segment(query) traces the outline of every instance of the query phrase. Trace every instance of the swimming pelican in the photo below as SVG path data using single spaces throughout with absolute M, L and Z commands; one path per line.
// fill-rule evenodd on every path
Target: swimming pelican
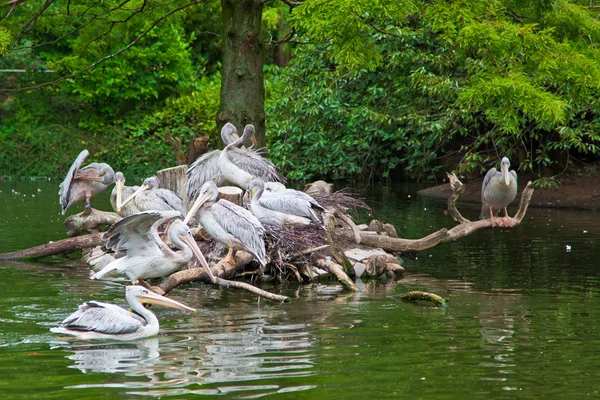
M 250 210 L 263 224 L 282 225 L 308 225 L 312 222 L 322 224 L 312 207 L 315 203 L 321 210 L 325 210 L 315 201 L 311 201 L 289 192 L 289 194 L 282 194 L 286 191 L 281 190 L 282 195 L 278 195 L 279 192 L 273 192 L 267 196 L 263 196 L 264 191 L 264 184 L 261 179 L 255 178 L 249 183 L 249 189 L 252 194 L 252 199 L 250 205 Z
M 233 256 L 233 250 L 243 250 L 252 254 L 261 264 L 261 268 L 266 265 L 265 255 L 264 228 L 258 219 L 247 210 L 224 199 L 217 201 L 218 193 L 217 187 L 213 181 L 208 181 L 202 186 L 197 199 L 186 216 L 185 223 L 198 212 L 198 218 L 199 222 L 210 237 L 228 247 L 229 251 L 224 260 L 232 264 L 236 262 Z
M 509 172 L 510 162 L 507 157 L 503 157 L 501 163 L 501 172 L 498 172 L 495 167 L 490 169 L 483 180 L 481 196 L 482 200 L 482 210 L 480 215 L 480 219 L 486 219 L 487 210 L 489 209 L 490 220 L 492 227 L 496 226 L 513 227 L 513 220 L 508 216 L 507 207 L 514 199 L 517 193 L 517 173 L 513 170 Z M 504 217 L 500 218 L 494 216 L 493 208 L 497 210 L 504 208 Z
M 90 207 L 90 198 L 107 189 L 108 186 L 114 182 L 114 171 L 108 164 L 102 163 L 92 163 L 82 168 L 79 168 L 89 154 L 88 150 L 83 150 L 78 156 L 72 165 L 64 180 L 60 185 L 59 196 L 63 216 L 70 206 L 79 201 L 83 201 L 85 209 Z
M 127 276 L 134 283 L 142 279 L 161 277 L 171 274 L 189 263 L 194 254 L 200 263 L 206 270 L 212 281 L 216 281 L 209 266 L 186 224 L 176 218 L 182 218 L 181 214 L 176 211 L 145 211 L 122 219 L 113 225 L 103 236 L 107 241 L 106 247 L 115 251 L 115 261 L 110 263 L 98 272 L 92 275 L 90 279 L 99 279 L 116 271 Z M 177 252 L 170 249 L 158 236 L 158 227 L 172 221 L 167 233 L 172 245 L 183 251 Z
M 161 188 L 159 186 L 159 181 L 157 177 L 153 176 L 144 180 L 143 184 L 122 203 L 121 207 L 128 205 L 130 202 L 135 201 L 135 208 L 141 211 L 148 211 L 152 210 L 161 211 L 179 211 L 184 217 L 187 213 L 187 211 L 183 199 L 175 193 L 167 189 Z
M 136 207 L 134 202 L 129 202 L 127 205 L 123 205 L 123 198 L 129 198 L 140 186 L 125 186 L 125 178 L 122 172 L 116 172 L 114 179 L 115 181 L 115 186 L 111 193 L 110 201 L 113 208 L 122 218 L 142 211 Z
M 112 304 L 95 301 L 88 301 L 79 306 L 79 309 L 61 322 L 61 327 L 50 328 L 51 332 L 72 335 L 79 339 L 105 339 L 132 340 L 155 335 L 159 332 L 159 321 L 153 313 L 144 307 L 142 303 L 157 304 L 177 309 L 196 312 L 196 310 L 176 301 L 157 294 L 141 286 L 126 286 L 126 298 L 130 306 L 136 313 L 131 312 Z
M 262 157 L 260 150 L 239 148 L 249 139 L 254 139 L 254 131 L 248 133 L 246 138 L 238 138 L 236 127 L 230 123 L 226 123 L 221 130 L 221 138 L 226 145 L 232 144 L 228 151 L 228 159 L 237 167 L 248 171 L 254 176 L 260 177 L 264 181 L 285 182 L 285 178 L 278 172 L 273 164 L 268 160 Z M 222 186 L 226 183 L 226 179 L 221 172 L 218 164 L 221 150 L 214 150 L 199 157 L 190 167 L 187 172 L 187 190 L 188 198 L 192 201 L 197 198 L 203 184 L 209 180 L 213 180 L 217 186 Z

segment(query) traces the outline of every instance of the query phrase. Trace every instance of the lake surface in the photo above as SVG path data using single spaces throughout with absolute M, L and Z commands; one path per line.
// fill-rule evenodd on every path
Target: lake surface
M 53 257 L 40 262 L 0 262 L 0 394 L 13 399 L 149 398 L 190 398 L 201 395 L 229 398 L 336 399 L 425 398 L 565 398 L 600 397 L 600 256 L 600 212 L 530 209 L 524 222 L 514 230 L 489 229 L 404 259 L 405 278 L 394 282 L 357 282 L 364 292 L 348 293 L 333 281 L 307 285 L 264 286 L 268 290 L 293 297 L 289 304 L 272 303 L 245 292 L 195 284 L 173 290 L 170 296 L 200 310 L 195 314 L 157 307 L 153 308 L 162 325 L 157 337 L 132 342 L 74 341 L 48 331 L 84 301 L 92 299 L 126 305 L 122 283 L 89 280 L 88 270 L 75 258 Z M 58 181 L 0 181 L 0 252 L 14 251 L 66 237 L 57 197 Z M 443 213 L 445 203 L 416 197 L 416 186 L 378 188 L 368 194 L 376 218 L 393 222 L 402 238 L 418 238 L 455 223 Z M 449 298 L 449 307 L 441 310 L 428 303 L 409 303 L 398 300 L 399 295 L 411 290 L 427 290 Z M 93 206 L 109 210 L 107 192 Z M 462 208 L 467 217 L 475 218 L 479 210 Z

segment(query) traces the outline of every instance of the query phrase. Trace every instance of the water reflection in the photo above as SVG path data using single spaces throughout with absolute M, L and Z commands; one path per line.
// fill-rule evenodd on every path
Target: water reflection
M 78 343 L 70 345 L 60 345 L 51 347 L 51 349 L 61 349 L 74 352 L 74 353 L 65 357 L 75 363 L 69 367 L 78 369 L 84 373 L 96 372 L 111 373 L 123 373 L 127 375 L 148 375 L 143 369 L 152 369 L 156 361 L 161 356 L 158 351 L 159 345 L 158 338 L 152 338 L 129 343 L 101 344 L 91 342 L 89 343 Z

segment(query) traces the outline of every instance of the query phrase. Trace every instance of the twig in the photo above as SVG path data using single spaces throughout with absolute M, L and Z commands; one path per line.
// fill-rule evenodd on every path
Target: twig
M 306 249 L 296 252 L 290 255 L 290 259 L 296 258 L 297 257 L 301 255 L 312 253 L 321 250 L 331 247 L 329 246 L 331 245 L 328 244 Z
M 281 302 L 289 302 L 290 298 L 286 296 L 280 295 L 275 294 L 261 289 L 249 284 L 245 282 L 237 281 L 226 280 L 221 278 L 216 278 L 216 284 L 223 287 L 227 288 L 232 287 L 246 290 L 250 292 L 258 295 L 262 297 Z

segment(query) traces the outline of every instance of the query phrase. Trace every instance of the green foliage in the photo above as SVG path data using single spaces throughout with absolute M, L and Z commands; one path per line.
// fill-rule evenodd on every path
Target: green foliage
M 220 79 L 215 65 L 210 65 L 208 60 L 214 58 L 214 34 L 208 41 L 203 29 L 214 30 L 218 25 L 218 15 L 213 14 L 220 2 L 212 0 L 192 13 L 179 12 L 158 24 L 134 46 L 115 57 L 111 57 L 74 79 L 68 79 L 59 84 L 36 91 L 11 94 L 4 98 L 0 110 L 1 174 L 22 175 L 49 175 L 64 174 L 75 156 L 82 148 L 89 148 L 91 155 L 89 161 L 102 160 L 131 176 L 149 175 L 176 163 L 173 151 L 166 138 L 167 134 L 186 143 L 198 135 L 215 134 L 215 115 L 218 107 Z M 36 21 L 36 26 L 17 45 L 0 63 L 5 68 L 46 68 L 56 70 L 55 74 L 18 74 L 7 81 L 9 85 L 22 87 L 74 73 L 125 47 L 163 15 L 185 1 L 168 2 L 136 0 L 124 3 L 116 0 L 102 2 L 90 3 L 82 1 L 56 2 Z M 42 2 L 31 0 L 12 20 L 12 33 L 31 16 L 31 12 L 38 10 Z M 74 27 L 80 28 L 72 34 Z
M 0 56 L 4 56 L 7 52 L 12 41 L 12 37 L 9 31 L 3 27 L 1 25 L 0 28 Z
M 600 22 L 595 18 L 598 13 L 572 1 L 563 0 L 551 2 L 494 1 L 372 2 L 337 0 L 304 2 L 291 16 L 302 39 L 312 42 L 310 46 L 299 50 L 291 66 L 278 72 L 271 88 L 270 104 L 273 156 L 297 177 L 329 176 L 348 178 L 378 174 L 384 177 L 399 164 L 413 177 L 432 177 L 446 162 L 451 169 L 459 159 L 461 172 L 482 171 L 500 155 L 507 155 L 517 162 L 515 155 L 521 150 L 527 155 L 520 160 L 519 169 L 540 172 L 547 167 L 563 171 L 560 154 L 572 153 L 583 159 L 598 157 L 600 138 L 598 134 L 600 86 Z

